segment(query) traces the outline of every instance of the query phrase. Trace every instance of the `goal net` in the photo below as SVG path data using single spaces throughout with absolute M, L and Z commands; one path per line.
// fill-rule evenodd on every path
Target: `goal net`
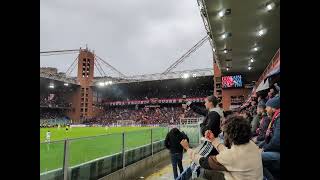
M 199 144 L 200 144 L 201 133 L 200 132 L 200 124 L 203 120 L 203 118 L 180 118 L 180 125 L 179 123 L 178 128 L 181 131 L 185 132 L 189 138 L 190 141 L 189 142 L 192 146 L 196 146 Z
M 118 120 L 117 122 L 117 126 L 135 126 L 136 124 L 134 120 Z
M 196 124 L 199 124 L 201 122 L 202 118 L 180 118 L 180 125 Z

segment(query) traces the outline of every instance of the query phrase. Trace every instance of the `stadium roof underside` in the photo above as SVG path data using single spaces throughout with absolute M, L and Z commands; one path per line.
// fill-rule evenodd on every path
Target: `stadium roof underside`
M 213 48 L 215 60 L 223 73 L 227 75 L 229 74 L 240 73 L 245 75 L 249 81 L 257 80 L 274 55 L 280 47 L 280 0 L 258 0 L 254 1 L 250 0 L 243 0 L 239 1 L 231 0 L 220 0 L 216 1 L 208 0 L 198 0 L 201 15 L 206 29 L 213 42 Z
M 142 75 L 128 76 L 124 78 L 106 77 L 95 77 L 94 82 L 94 84 L 97 84 L 101 82 L 111 81 L 116 84 L 119 83 L 123 83 L 140 82 L 149 81 L 162 80 L 175 79 L 193 77 L 212 76 L 213 76 L 213 69 L 211 68 L 206 68 L 202 69 L 195 69 L 191 70 L 177 71 L 171 72 L 164 74 L 165 73 L 146 74 Z
M 47 94 L 47 92 L 56 92 L 60 90 L 67 89 L 71 91 L 79 87 L 79 85 L 65 82 L 65 81 L 51 79 L 40 77 L 40 95 L 43 94 Z M 53 85 L 53 87 L 50 87 L 50 85 Z
M 52 74 L 44 72 L 41 72 L 40 70 L 40 78 L 44 78 L 54 80 L 63 82 L 76 85 L 80 85 L 77 81 L 75 77 L 69 77 L 57 74 Z
M 170 72 L 166 74 L 161 73 L 149 74 L 131 76 L 121 77 L 113 77 L 109 76 L 103 77 L 95 77 L 94 79 L 93 86 L 98 85 L 98 83 L 103 82 L 112 81 L 113 84 L 125 83 L 138 82 L 150 81 L 161 80 L 175 79 L 192 77 L 213 76 L 213 69 L 211 68 L 206 68 L 204 69 L 198 69 L 179 71 Z M 79 84 L 76 79 L 76 77 L 70 77 L 63 75 L 56 74 L 52 74 L 40 71 L 40 78 L 44 78 L 63 82 L 76 85 L 80 85 Z

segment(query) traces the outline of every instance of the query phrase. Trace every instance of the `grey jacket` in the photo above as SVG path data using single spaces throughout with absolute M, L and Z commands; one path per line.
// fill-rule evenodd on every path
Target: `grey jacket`
M 256 114 L 253 118 L 253 120 L 251 122 L 251 132 L 253 135 L 256 134 L 256 131 L 259 125 L 260 119 L 261 121 L 261 116 Z

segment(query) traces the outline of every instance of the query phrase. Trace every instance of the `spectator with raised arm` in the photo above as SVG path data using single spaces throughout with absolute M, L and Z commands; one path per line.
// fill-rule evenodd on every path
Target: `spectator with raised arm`
M 225 144 L 223 144 L 219 141 L 211 130 L 207 130 L 205 133 L 205 136 L 216 149 L 218 150 L 219 154 L 214 156 L 203 157 L 190 148 L 186 140 L 182 140 L 181 144 L 187 151 L 188 156 L 191 160 L 205 169 L 211 170 L 217 173 L 220 171 L 222 171 L 225 177 L 215 178 L 215 180 L 219 180 L 223 179 L 228 180 L 242 180 L 246 179 L 251 180 L 263 180 L 263 170 L 261 156 L 261 152 L 254 142 L 250 140 L 251 136 L 250 125 L 243 117 L 239 116 L 230 116 L 224 125 L 223 124 L 222 130 L 224 133 Z M 212 179 L 212 177 L 204 177 L 207 179 Z
M 190 102 L 187 103 L 187 106 L 191 106 L 189 107 L 195 112 L 205 117 L 204 121 L 200 124 L 200 128 L 202 136 L 206 135 L 205 134 L 205 131 L 210 130 L 214 133 L 215 137 L 217 138 L 221 131 L 220 126 L 221 121 L 223 117 L 223 111 L 222 113 L 218 107 L 217 109 L 217 106 L 219 103 L 218 99 L 214 96 L 207 96 L 209 97 L 205 98 L 205 109 L 203 108 L 201 108 L 195 105 Z M 210 155 L 214 155 L 218 154 L 218 152 L 214 147 L 210 153 Z

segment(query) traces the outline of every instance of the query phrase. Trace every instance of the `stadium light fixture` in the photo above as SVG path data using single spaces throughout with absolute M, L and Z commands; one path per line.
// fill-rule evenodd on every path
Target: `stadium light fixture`
M 182 78 L 186 79 L 189 78 L 189 74 L 188 73 L 184 73 L 182 77 Z
M 197 77 L 197 74 L 194 73 L 192 76 L 193 77 Z
M 222 39 L 226 39 L 227 37 L 231 37 L 233 35 L 229 32 L 225 32 L 221 37 Z
M 105 81 L 104 84 L 106 86 L 113 84 L 113 82 L 111 81 Z
M 273 3 L 268 3 L 266 6 L 267 11 L 271 11 L 275 6 L 275 4 Z
M 230 9 L 225 9 L 220 11 L 217 16 L 220 18 L 224 18 L 223 17 L 231 14 L 231 9 L 229 8 Z
M 225 11 L 223 10 L 222 10 L 218 13 L 218 17 L 221 18 L 225 15 Z
M 53 89 L 54 88 L 54 84 L 52 83 L 50 83 L 49 88 Z
M 265 34 L 266 32 L 266 30 L 264 29 L 262 29 L 258 31 L 258 36 L 261 36 Z
M 98 85 L 102 87 L 106 84 L 103 82 L 99 82 Z
M 64 86 L 69 86 L 69 84 L 68 83 L 64 83 Z

